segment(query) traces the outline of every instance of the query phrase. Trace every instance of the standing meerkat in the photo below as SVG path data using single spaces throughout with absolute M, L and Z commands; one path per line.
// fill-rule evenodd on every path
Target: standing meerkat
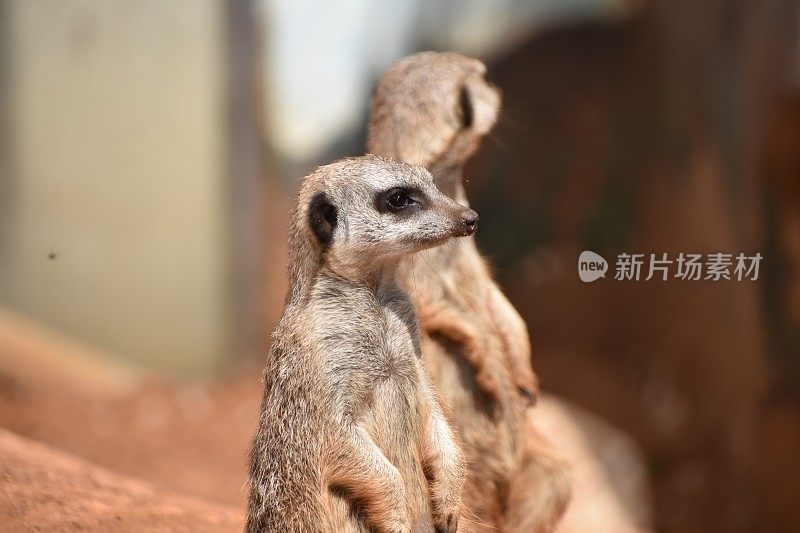
M 430 375 L 453 410 L 455 426 L 460 430 L 468 467 L 462 528 L 466 531 L 492 531 L 525 532 L 554 530 L 570 498 L 570 483 L 566 463 L 556 456 L 528 419 L 528 404 L 533 403 L 538 387 L 531 365 L 529 340 L 526 325 L 492 278 L 472 239 L 463 239 L 423 254 L 422 260 L 405 260 L 400 273 L 407 289 L 415 296 L 423 335 L 423 353 Z M 368 136 L 368 152 L 427 167 L 433 174 L 437 188 L 461 204 L 468 205 L 463 183 L 463 166 L 495 123 L 501 102 L 499 90 L 484 80 L 485 67 L 480 61 L 452 53 L 421 52 L 399 61 L 385 73 L 374 89 Z
M 413 303 L 394 279 L 401 257 L 440 244 L 452 237 L 473 235 L 478 215 L 436 190 L 428 170 L 370 155 L 340 161 L 317 169 L 303 180 L 292 217 L 289 240 L 289 290 L 264 373 L 264 390 L 258 427 L 251 450 L 247 532 L 345 532 L 370 531 L 406 533 L 415 530 L 453 533 L 457 530 L 464 471 L 461 454 L 428 379 L 421 355 L 419 332 Z

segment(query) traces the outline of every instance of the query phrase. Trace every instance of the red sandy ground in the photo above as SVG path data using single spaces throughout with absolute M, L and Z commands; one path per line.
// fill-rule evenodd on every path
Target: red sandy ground
M 0 429 L 0 464 L 0 530 L 88 531 L 216 531 L 241 530 L 244 513 L 247 447 L 255 426 L 261 391 L 259 368 L 243 369 L 235 377 L 208 384 L 181 385 L 123 373 L 94 357 L 89 350 L 0 311 Z M 641 458 L 630 440 L 585 412 L 545 397 L 537 416 L 544 430 L 573 462 L 576 495 L 562 532 L 598 531 L 619 532 L 650 520 Z
M 176 531 L 242 531 L 241 513 L 208 502 L 164 493 L 145 482 L 120 476 L 40 444 L 19 437 L 5 430 L 0 430 L 0 477 L 3 489 L 0 493 L 0 514 L 4 531 L 143 531 L 147 530 Z

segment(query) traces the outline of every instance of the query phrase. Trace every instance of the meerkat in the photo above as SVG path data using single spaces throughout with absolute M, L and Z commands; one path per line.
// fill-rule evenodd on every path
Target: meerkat
M 530 422 L 528 406 L 534 402 L 538 389 L 530 358 L 530 345 L 526 325 L 493 280 L 471 237 L 425 253 L 419 259 L 405 259 L 400 270 L 402 283 L 415 299 L 423 336 L 423 355 L 432 379 L 452 409 L 455 427 L 459 430 L 468 465 L 462 531 L 502 531 L 515 532 L 552 531 L 566 508 L 571 493 L 567 464 L 555 454 Z M 463 182 L 463 167 L 497 119 L 501 98 L 499 90 L 485 80 L 485 66 L 478 60 L 451 53 L 422 52 L 400 60 L 385 73 L 374 89 L 368 133 L 368 152 L 426 167 L 433 173 L 437 188 L 460 204 L 468 205 Z
M 331 532 L 368 531 L 391 532 L 430 531 L 454 533 L 458 527 L 464 470 L 461 453 L 424 368 L 414 305 L 394 277 L 401 258 L 475 231 L 477 214 L 436 190 L 430 173 L 422 168 L 370 155 L 342 160 L 317 169 L 303 180 L 290 224 L 289 251 L 289 289 L 263 377 L 264 390 L 258 426 L 251 448 L 247 532 Z

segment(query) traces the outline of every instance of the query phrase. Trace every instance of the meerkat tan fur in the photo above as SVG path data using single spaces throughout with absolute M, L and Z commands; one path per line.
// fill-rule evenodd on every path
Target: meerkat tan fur
M 337 532 L 360 531 L 401 532 L 419 531 L 455 532 L 458 526 L 464 470 L 460 451 L 430 384 L 421 355 L 419 331 L 413 304 L 395 279 L 398 262 L 407 255 L 474 232 L 478 215 L 436 190 L 428 170 L 370 155 L 341 161 L 317 169 L 303 181 L 292 218 L 289 241 L 289 291 L 282 316 L 273 335 L 273 343 L 264 374 L 265 387 L 258 428 L 252 444 L 247 532 Z
M 472 239 L 463 239 L 422 254 L 420 258 L 404 260 L 400 277 L 415 300 L 423 333 L 423 354 L 431 377 L 453 410 L 455 427 L 460 431 L 468 468 L 461 527 L 465 531 L 499 531 L 518 532 L 552 531 L 570 499 L 570 485 L 567 467 L 528 420 L 528 408 L 538 389 L 531 364 L 528 332 L 523 320 L 497 286 Z M 367 144 L 369 152 L 426 167 L 433 173 L 437 188 L 461 204 L 468 205 L 462 178 L 463 166 L 495 123 L 500 106 L 500 91 L 484 80 L 485 68 L 480 61 L 452 53 L 421 52 L 399 61 L 386 72 L 374 89 Z

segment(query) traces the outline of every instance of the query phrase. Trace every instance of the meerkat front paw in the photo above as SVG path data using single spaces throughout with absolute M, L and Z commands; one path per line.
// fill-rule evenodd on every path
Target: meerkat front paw
M 434 528 L 437 533 L 454 533 L 458 530 L 458 526 L 461 506 L 461 487 L 460 483 L 453 483 L 448 487 L 441 485 L 434 488 L 434 492 L 432 500 L 432 517 Z
M 439 520 L 434 519 L 434 523 L 435 533 L 456 533 L 458 529 L 458 525 L 459 517 L 458 512 L 454 510 L 454 511 L 448 513 Z
M 461 451 L 447 422 L 437 406 L 436 410 L 432 415 L 428 425 L 426 462 L 431 508 L 431 515 L 436 533 L 453 533 L 457 531 L 461 507 L 461 501 L 465 475 L 465 465 Z

